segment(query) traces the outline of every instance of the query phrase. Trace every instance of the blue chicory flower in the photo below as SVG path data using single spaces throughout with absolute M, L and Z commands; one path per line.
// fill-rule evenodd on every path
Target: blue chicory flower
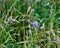
M 38 26 L 38 21 L 35 21 L 31 24 L 33 24 L 33 26 L 37 28 Z

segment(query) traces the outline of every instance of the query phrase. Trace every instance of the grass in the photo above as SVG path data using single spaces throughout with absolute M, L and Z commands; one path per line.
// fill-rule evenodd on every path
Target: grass
M 1 0 L 0 3 L 0 48 L 60 48 L 60 1 L 58 0 Z M 36 21 L 35 23 L 33 22 Z

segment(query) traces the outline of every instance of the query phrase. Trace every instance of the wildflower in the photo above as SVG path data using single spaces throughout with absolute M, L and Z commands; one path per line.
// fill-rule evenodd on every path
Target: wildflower
M 44 22 L 41 27 L 40 28 L 40 29 L 44 29 L 45 27 Z
M 37 28 L 38 27 L 38 23 L 39 22 L 35 21 L 33 22 L 33 26 Z

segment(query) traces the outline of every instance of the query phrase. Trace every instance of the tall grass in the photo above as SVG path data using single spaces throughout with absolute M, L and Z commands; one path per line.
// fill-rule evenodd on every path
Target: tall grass
M 1 0 L 0 3 L 0 48 L 60 48 L 60 0 Z

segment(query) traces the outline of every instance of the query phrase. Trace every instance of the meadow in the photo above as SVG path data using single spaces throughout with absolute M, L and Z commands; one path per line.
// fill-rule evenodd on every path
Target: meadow
M 0 48 L 60 48 L 60 0 L 0 0 Z

